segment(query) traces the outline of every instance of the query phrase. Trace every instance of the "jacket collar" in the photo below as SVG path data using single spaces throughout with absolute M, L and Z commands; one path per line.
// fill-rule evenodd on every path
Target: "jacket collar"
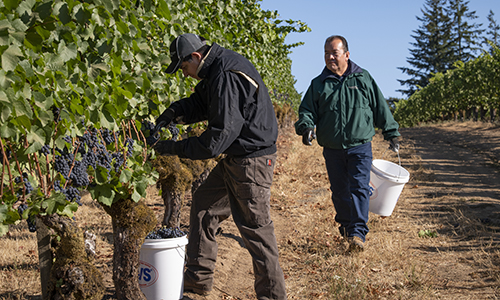
M 207 53 L 200 63 L 197 69 L 196 74 L 198 77 L 200 71 L 203 67 L 207 58 L 208 58 L 212 49 L 211 47 L 207 52 Z
M 198 76 L 203 79 L 207 76 L 211 65 L 218 55 L 218 52 L 219 54 L 221 48 L 218 44 L 214 43 L 212 45 L 203 59 L 198 68 L 197 73 Z
M 363 70 L 359 66 L 349 59 L 348 63 L 348 67 L 344 74 L 340 76 L 334 73 L 326 67 L 325 66 L 320 76 L 320 78 L 322 82 L 329 78 L 333 78 L 338 80 L 341 81 L 348 77 L 349 75 L 357 73 L 362 73 Z

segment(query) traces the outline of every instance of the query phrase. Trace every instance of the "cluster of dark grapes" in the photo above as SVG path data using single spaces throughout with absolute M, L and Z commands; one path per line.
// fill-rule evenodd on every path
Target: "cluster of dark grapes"
M 7 149 L 6 148 L 5 152 L 7 160 L 10 160 L 11 158 L 11 151 Z M 4 152 L 0 150 L 0 164 L 3 164 L 3 160 L 4 158 L 3 153 Z
M 154 130 L 156 126 L 155 125 L 155 124 L 147 120 L 143 120 L 141 124 L 142 127 L 140 128 L 144 131 L 150 131 Z
M 160 138 L 159 132 L 160 134 L 162 130 L 161 128 L 157 128 L 154 124 L 150 122 L 145 120 L 142 124 L 142 129 L 149 132 L 149 134 L 146 139 L 146 141 L 148 145 L 152 145 L 156 143 Z M 172 141 L 177 141 L 179 137 L 180 131 L 178 127 L 177 129 L 177 124 L 173 123 L 170 123 L 167 129 L 168 129 L 172 136 Z
M 56 155 L 54 163 L 54 170 L 61 174 L 65 179 L 69 179 L 70 172 L 71 166 L 74 160 L 74 154 L 70 152 L 69 152 L 67 148 L 63 149 L 65 150 L 57 149 L 59 155 Z
M 161 132 L 161 129 L 158 130 L 158 132 L 155 132 L 156 128 L 155 124 L 146 120 L 145 119 L 142 123 L 141 130 L 145 133 L 146 137 L 146 143 L 149 145 L 153 145 L 159 140 L 160 136 L 159 134 L 156 134 Z
M 49 145 L 45 145 L 43 146 L 42 146 L 41 150 L 40 150 L 42 154 L 46 155 L 46 156 L 50 154 L 51 150 L 50 146 Z
M 96 165 L 104 168 L 108 170 L 108 175 L 112 167 L 113 157 L 111 153 L 106 149 L 104 145 L 100 144 L 98 144 L 94 149 L 94 150 L 96 154 Z
M 150 232 L 146 237 L 146 239 L 164 239 L 180 237 L 185 236 L 187 233 L 183 231 L 178 227 L 168 227 L 164 226 L 156 230 Z
M 21 176 L 14 178 L 14 182 L 17 184 L 23 183 L 23 187 L 19 189 L 16 193 L 17 198 L 22 198 L 23 193 L 23 189 L 25 192 L 24 194 L 25 196 L 29 194 L 34 190 L 31 184 L 28 179 L 28 174 L 24 172 Z M 27 220 L 28 228 L 30 232 L 34 232 L 36 231 L 36 227 L 33 216 L 29 216 Z M 22 219 L 23 212 L 29 207 L 25 204 L 27 203 L 23 203 L 18 206 L 18 213 Z
M 79 136 L 78 142 L 80 143 L 79 150 L 81 154 L 84 154 L 85 152 L 89 152 L 89 150 L 95 147 L 101 143 L 97 129 L 93 128 L 86 132 L 80 137 Z M 101 131 L 104 137 L 106 134 Z
M 122 152 L 116 152 L 112 153 L 112 160 L 114 160 L 114 168 L 115 172 L 119 172 L 120 168 L 125 164 L 125 160 L 124 156 Z
M 24 200 L 21 200 L 23 195 L 23 188 L 25 191 L 25 197 L 29 194 L 34 190 L 31 184 L 28 179 L 28 174 L 23 172 L 22 177 L 17 176 L 19 177 L 14 178 L 14 182 L 17 184 L 23 183 L 23 187 L 19 189 L 16 193 L 16 195 L 20 200 L 17 201 L 19 202 Z M 33 216 L 29 216 L 26 221 L 27 221 L 28 228 L 30 232 L 34 232 L 36 231 L 36 227 Z M 21 203 L 18 207 L 18 213 L 21 218 L 22 218 L 23 213 L 28 207 L 26 203 Z
M 17 176 L 19 177 L 14 178 L 14 182 L 17 184 L 23 183 L 23 187 L 19 189 L 16 193 L 16 196 L 20 199 L 22 198 L 23 194 L 23 190 L 25 190 L 24 196 L 25 194 L 25 196 L 29 194 L 33 191 L 33 188 L 31 184 L 28 179 L 28 174 L 23 172 L 22 176 Z M 28 226 L 30 232 L 34 232 L 36 231 L 36 227 L 33 220 L 33 217 L 29 217 L 27 220 Z M 22 217 L 23 212 L 29 207 L 25 204 L 25 203 L 21 203 L 18 208 L 18 212 L 22 219 Z
M 65 195 L 66 200 L 75 202 L 79 205 L 82 205 L 80 201 L 81 199 L 80 191 L 76 187 L 72 186 L 68 186 L 65 188 L 58 179 L 53 183 L 54 191 L 62 193 Z
M 27 219 L 28 228 L 30 232 L 35 232 L 36 230 L 36 225 L 33 216 L 29 216 Z M 18 205 L 18 213 L 22 218 L 23 213 L 28 207 L 25 203 Z
M 70 175 L 70 180 L 72 180 L 72 184 L 76 187 L 81 187 L 88 186 L 90 182 L 89 183 L 89 178 L 87 172 L 87 165 L 80 161 L 75 161 L 74 164 L 73 168 Z
M 107 129 L 102 129 L 98 130 L 93 128 L 86 131 L 83 135 L 76 138 L 73 147 L 77 147 L 79 155 L 81 153 L 81 159 L 77 160 L 73 152 L 66 147 L 64 149 L 56 148 L 53 166 L 54 170 L 60 174 L 67 182 L 65 189 L 59 179 L 53 182 L 53 187 L 55 191 L 63 193 L 68 201 L 74 201 L 80 205 L 81 198 L 79 188 L 83 188 L 91 184 L 87 170 L 94 169 L 98 166 L 105 168 L 108 172 L 108 177 L 111 170 L 118 172 L 125 163 L 125 159 L 122 151 L 110 153 L 105 146 L 116 141 L 114 132 Z M 129 137 L 125 142 L 128 156 L 132 156 L 134 140 Z M 45 155 L 49 155 L 52 150 L 49 145 L 44 145 L 40 151 Z M 67 136 L 63 138 L 67 143 L 72 143 L 71 137 Z
M 44 155 L 49 159 L 50 154 L 55 154 L 53 158 L 53 168 L 59 174 L 52 183 L 54 191 L 63 193 L 67 201 L 73 201 L 81 205 L 81 199 L 80 190 L 91 184 L 88 171 L 94 170 L 98 167 L 105 168 L 108 172 L 108 177 L 113 171 L 118 173 L 126 163 L 126 157 L 131 157 L 133 153 L 135 139 L 128 137 L 124 143 L 125 148 L 115 152 L 108 150 L 106 146 L 112 143 L 116 142 L 116 133 L 108 129 L 103 129 L 89 128 L 84 134 L 73 139 L 67 135 L 62 139 L 69 144 L 62 149 L 57 147 L 53 149 L 48 145 L 42 146 L 40 153 Z M 24 188 L 26 195 L 32 192 L 33 188 L 26 173 L 14 179 L 17 184 L 23 183 L 23 187 L 18 190 L 17 196 L 21 202 Z M 33 217 L 29 217 L 27 221 L 30 231 L 34 232 L 36 228 L 33 221 Z M 18 211 L 21 216 L 27 206 L 24 201 L 19 207 Z M 54 117 L 60 120 L 60 109 L 53 108 Z M 75 147 L 80 155 L 76 156 L 73 150 Z M 6 154 L 10 160 L 11 155 L 10 151 L 6 151 Z M 150 123 L 150 128 L 154 128 L 154 124 Z M 3 155 L 0 150 L 0 158 L 3 159 Z
M 83 154 L 81 162 L 82 162 L 82 164 L 88 167 L 92 167 L 94 170 L 96 167 L 98 159 L 97 154 L 93 151 L 88 151 L 87 153 Z
M 171 123 L 168 128 L 168 129 L 172 135 L 172 139 L 173 141 L 177 141 L 179 136 L 180 131 L 178 127 L 177 129 L 177 124 Z
M 113 132 L 106 128 L 102 129 L 101 128 L 101 133 L 102 137 L 106 144 L 107 145 L 108 145 L 115 142 L 116 141 L 115 137 L 114 132 Z
M 23 182 L 23 188 L 20 188 L 17 193 L 18 197 L 23 194 L 23 189 L 25 189 L 25 193 L 26 195 L 31 193 L 33 190 L 33 188 L 30 182 L 29 182 L 27 173 L 23 173 L 22 176 L 22 180 L 21 177 L 16 177 L 14 180 L 15 183 L 18 184 L 22 182 Z

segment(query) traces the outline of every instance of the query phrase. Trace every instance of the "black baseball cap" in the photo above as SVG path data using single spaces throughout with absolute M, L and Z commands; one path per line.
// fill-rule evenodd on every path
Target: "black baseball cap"
M 179 36 L 174 40 L 170 46 L 170 53 L 171 63 L 168 67 L 166 71 L 169 74 L 175 73 L 179 68 L 183 59 L 192 53 L 200 49 L 205 45 L 205 41 L 200 38 L 200 36 L 191 33 L 187 33 Z

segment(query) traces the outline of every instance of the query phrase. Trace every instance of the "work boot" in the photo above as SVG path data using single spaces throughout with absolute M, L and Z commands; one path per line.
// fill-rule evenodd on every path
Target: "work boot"
M 206 296 L 209 295 L 212 289 L 213 288 L 201 285 L 200 285 L 192 281 L 189 277 L 185 276 L 184 277 L 184 281 L 183 288 L 185 292 L 192 292 L 197 294 Z
M 363 240 L 359 237 L 358 236 L 348 237 L 349 245 L 349 247 L 347 251 L 349 253 L 354 253 L 363 252 L 364 250 L 364 244 Z

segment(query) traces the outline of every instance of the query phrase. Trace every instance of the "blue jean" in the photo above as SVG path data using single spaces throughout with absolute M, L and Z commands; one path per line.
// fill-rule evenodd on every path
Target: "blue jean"
M 324 148 L 323 153 L 331 186 L 332 195 L 332 199 L 336 212 L 335 221 L 341 224 L 339 228 L 341 235 L 349 237 L 358 236 L 365 242 L 365 237 L 369 230 L 367 225 L 369 213 L 369 192 L 370 172 L 372 161 L 372 152 L 371 141 L 364 144 L 347 149 L 342 149 L 338 150 L 334 149 Z

